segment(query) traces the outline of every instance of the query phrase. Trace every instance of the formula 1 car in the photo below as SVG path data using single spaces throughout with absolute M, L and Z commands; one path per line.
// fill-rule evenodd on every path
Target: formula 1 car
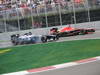
M 56 28 L 54 28 L 50 29 L 51 34 L 58 35 L 56 36 L 63 37 L 72 36 L 79 35 L 83 35 L 95 32 L 95 29 L 90 28 L 84 29 L 85 28 L 81 29 L 79 28 L 75 28 L 68 26 L 70 27 L 64 27 L 60 29 Z
M 48 42 L 49 39 L 49 42 L 52 38 L 53 41 L 60 39 L 55 35 L 32 35 L 31 33 L 31 35 L 27 33 L 22 36 L 18 35 L 20 34 L 15 34 L 11 35 L 11 41 L 13 44 L 14 45 L 18 45 L 29 44 L 42 43 Z

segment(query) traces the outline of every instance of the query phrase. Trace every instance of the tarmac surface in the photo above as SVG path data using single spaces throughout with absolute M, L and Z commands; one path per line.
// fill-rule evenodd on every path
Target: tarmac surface
M 87 63 L 74 66 L 62 68 L 60 69 L 51 70 L 42 72 L 27 74 L 28 75 L 100 75 L 100 60 L 97 61 L 88 63 Z
M 95 33 L 83 35 L 71 36 L 67 37 L 63 37 L 61 38 L 57 41 L 56 42 L 69 41 L 74 40 L 78 40 L 91 39 L 100 39 L 100 30 L 97 30 Z M 0 42 L 0 48 L 11 47 L 14 45 L 10 42 L 12 41 L 8 41 L 6 42 Z

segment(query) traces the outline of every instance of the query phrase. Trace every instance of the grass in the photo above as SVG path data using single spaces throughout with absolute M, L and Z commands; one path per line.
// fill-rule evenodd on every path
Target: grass
M 10 42 L 7 40 L 0 40 L 0 42 Z
M 57 64 L 61 64 L 62 63 L 74 61 L 87 58 L 98 56 L 100 56 L 100 39 L 96 39 L 94 40 L 84 40 L 72 41 L 68 41 L 56 43 L 39 44 L 23 46 L 14 47 L 10 48 L 1 48 L 0 51 L 2 51 L 4 52 L 0 52 L 0 74 L 4 73 L 13 72 L 24 70 L 28 69 L 41 67 L 53 65 Z

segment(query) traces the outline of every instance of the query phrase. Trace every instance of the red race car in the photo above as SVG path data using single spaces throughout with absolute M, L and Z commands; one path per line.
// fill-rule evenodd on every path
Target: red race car
M 79 35 L 83 35 L 95 32 L 95 29 L 90 28 L 84 29 L 85 28 L 81 29 L 79 28 L 75 28 L 68 26 L 70 27 L 64 27 L 60 29 L 56 28 L 53 28 L 50 30 L 51 34 L 56 35 L 60 37 L 72 36 Z

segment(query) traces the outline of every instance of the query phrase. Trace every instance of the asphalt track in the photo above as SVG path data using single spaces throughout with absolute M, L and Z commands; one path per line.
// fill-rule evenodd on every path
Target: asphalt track
M 88 63 L 87 63 L 74 66 L 62 68 L 60 69 L 51 70 L 42 72 L 27 74 L 28 75 L 100 75 L 100 60 L 97 61 Z
M 96 32 L 92 34 L 80 35 L 75 36 L 63 37 L 61 38 L 57 41 L 56 42 L 68 41 L 77 40 L 92 39 L 100 39 L 100 30 L 97 30 Z M 9 42 L 0 42 L 0 48 L 11 47 L 13 46 L 11 42 L 12 41 L 7 41 Z

